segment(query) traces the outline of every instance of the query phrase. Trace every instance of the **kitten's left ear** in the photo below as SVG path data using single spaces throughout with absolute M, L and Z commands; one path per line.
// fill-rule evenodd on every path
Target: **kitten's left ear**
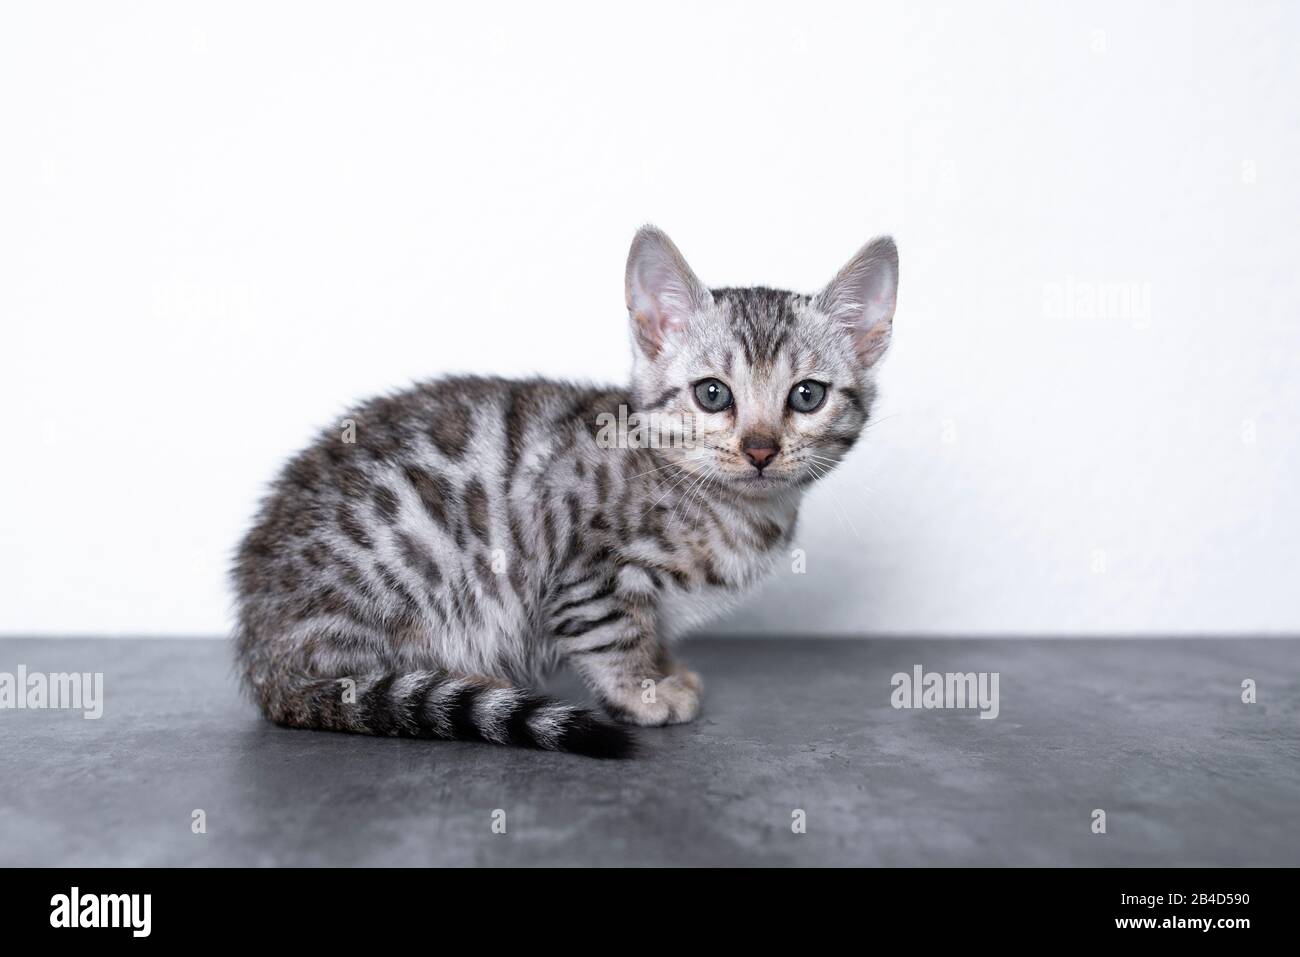
M 890 341 L 898 282 L 898 253 L 892 237 L 878 237 L 862 248 L 836 276 L 813 300 L 814 307 L 840 322 L 851 331 L 859 359 L 864 368 L 874 365 L 884 353 Z
M 626 301 L 635 339 L 648 357 L 654 358 L 671 335 L 683 326 L 693 313 L 712 304 L 712 295 L 696 276 L 669 237 L 655 226 L 646 225 L 638 231 L 630 247 L 625 276 Z

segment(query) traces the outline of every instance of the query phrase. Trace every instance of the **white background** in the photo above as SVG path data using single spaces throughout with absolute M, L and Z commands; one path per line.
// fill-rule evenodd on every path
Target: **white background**
M 813 492 L 800 527 L 808 574 L 784 573 L 726 627 L 761 632 L 1131 633 L 1288 631 L 1300 628 L 1300 444 L 1298 6 L 1294 4 L 789 4 L 646 4 L 5 4 L 0 15 L 0 394 L 5 422 L 0 488 L 0 632 L 212 635 L 228 627 L 227 561 L 262 487 L 284 457 L 355 398 L 449 369 L 620 380 L 629 365 L 621 275 L 628 240 L 645 220 L 668 229 L 706 282 L 816 288 L 871 235 L 892 231 L 901 246 L 902 278 L 893 350 L 882 369 L 879 420 L 843 471 Z M 1089 295 L 1133 291 L 1096 314 Z

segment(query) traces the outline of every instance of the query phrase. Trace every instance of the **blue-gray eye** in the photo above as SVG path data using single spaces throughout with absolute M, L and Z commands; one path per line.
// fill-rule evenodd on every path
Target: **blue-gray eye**
M 803 380 L 795 385 L 790 392 L 788 400 L 789 407 L 797 412 L 808 413 L 814 412 L 821 407 L 825 400 L 827 392 L 825 384 L 812 380 Z
M 706 412 L 715 413 L 724 411 L 732 405 L 732 394 L 728 386 L 716 378 L 708 378 L 696 383 L 693 390 L 695 398 L 701 409 Z

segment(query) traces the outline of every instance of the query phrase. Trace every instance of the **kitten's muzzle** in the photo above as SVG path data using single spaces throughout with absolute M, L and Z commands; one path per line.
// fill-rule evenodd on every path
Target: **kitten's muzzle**
M 775 438 L 764 436 L 748 436 L 742 440 L 741 451 L 749 461 L 760 473 L 776 456 L 781 449 Z

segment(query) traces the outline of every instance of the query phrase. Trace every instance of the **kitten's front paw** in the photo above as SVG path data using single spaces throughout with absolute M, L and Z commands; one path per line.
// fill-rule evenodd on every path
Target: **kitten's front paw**
M 698 695 L 703 692 L 703 683 L 698 673 L 679 664 L 674 666 L 671 675 L 679 680 L 687 687 Z
M 656 680 L 646 679 L 641 683 L 641 687 L 621 701 L 609 702 L 609 708 L 614 717 L 625 722 L 645 726 L 657 726 L 684 723 L 694 720 L 699 710 L 698 676 L 691 672 L 679 672 Z

